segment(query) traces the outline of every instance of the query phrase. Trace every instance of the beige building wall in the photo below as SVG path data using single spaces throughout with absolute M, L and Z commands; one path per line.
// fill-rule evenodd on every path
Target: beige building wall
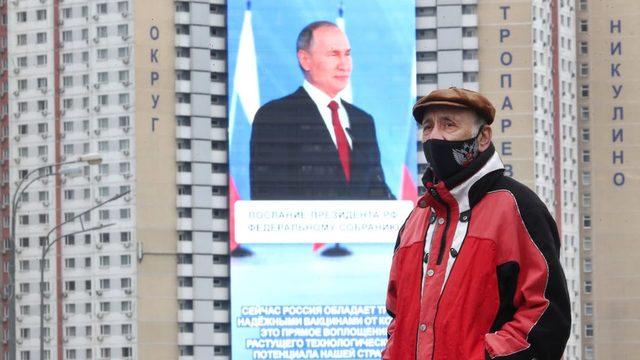
M 479 46 L 478 55 L 480 71 L 479 75 L 480 91 L 492 101 L 497 111 L 493 127 L 494 144 L 506 167 L 505 173 L 512 176 L 530 187 L 534 188 L 533 112 L 532 105 L 533 94 L 532 81 L 531 1 L 518 1 L 498 0 L 498 1 L 478 1 L 478 30 Z
M 589 139 L 583 142 L 582 153 L 583 171 L 589 173 L 591 181 L 583 186 L 584 191 L 591 194 L 590 205 L 585 213 L 583 237 L 590 236 L 589 242 L 593 246 L 583 252 L 583 268 L 593 283 L 593 291 L 584 301 L 592 302 L 593 314 L 585 324 L 585 348 L 592 345 L 596 359 L 629 359 L 638 357 L 638 335 L 640 331 L 640 266 L 640 243 L 638 239 L 640 210 L 637 205 L 640 195 L 640 106 L 637 100 L 640 93 L 640 65 L 637 60 L 640 56 L 639 39 L 640 19 L 637 15 L 640 11 L 640 2 L 619 0 L 597 1 L 579 1 L 576 6 L 585 8 L 579 18 L 585 21 L 578 23 L 579 45 L 579 61 L 587 67 L 589 73 L 580 77 L 581 102 L 588 115 L 582 114 L 582 129 L 588 129 Z M 587 328 L 592 323 L 593 329 Z
M 136 188 L 137 240 L 143 256 L 138 266 L 138 351 L 139 359 L 175 359 L 179 358 L 178 349 L 177 317 L 178 311 L 176 261 L 176 166 L 175 125 L 174 114 L 175 110 L 174 89 L 175 84 L 174 65 L 175 54 L 174 41 L 174 2 L 168 1 L 136 0 L 134 4 L 135 64 L 136 103 L 135 108 L 136 154 L 137 177 Z

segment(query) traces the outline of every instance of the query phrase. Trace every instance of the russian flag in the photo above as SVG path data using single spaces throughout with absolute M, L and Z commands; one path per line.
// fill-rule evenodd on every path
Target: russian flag
M 230 216 L 229 221 L 230 251 L 234 250 L 238 245 L 235 240 L 235 230 L 234 206 L 235 202 L 243 198 L 247 199 L 249 195 L 249 147 L 252 121 L 260 106 L 259 86 L 254 38 L 251 20 L 251 2 L 247 0 L 247 5 L 244 14 L 240 35 L 233 79 L 233 86 L 230 97 L 229 118 L 229 155 L 238 163 L 247 164 L 247 166 L 235 166 L 230 169 L 229 184 L 229 202 Z
M 405 156 L 405 160 L 402 167 L 402 175 L 400 185 L 400 198 L 403 200 L 410 200 L 414 202 L 416 201 L 418 196 L 416 176 L 417 170 L 417 157 L 416 142 L 417 126 L 414 120 L 409 120 L 407 135 L 409 139 L 406 141 L 407 147 Z M 415 56 L 412 63 L 411 86 L 411 98 L 408 105 L 408 109 L 412 109 L 413 104 L 417 98 L 417 91 L 416 78 L 417 76 Z

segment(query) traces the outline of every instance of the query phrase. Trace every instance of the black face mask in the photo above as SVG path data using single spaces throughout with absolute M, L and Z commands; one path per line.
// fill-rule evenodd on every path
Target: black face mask
M 455 141 L 451 141 L 435 139 L 429 139 L 423 143 L 423 150 L 429 166 L 433 171 L 436 177 L 440 180 L 447 180 L 468 166 L 479 155 L 479 146 L 478 139 L 483 127 L 481 127 L 477 135 L 467 140 Z

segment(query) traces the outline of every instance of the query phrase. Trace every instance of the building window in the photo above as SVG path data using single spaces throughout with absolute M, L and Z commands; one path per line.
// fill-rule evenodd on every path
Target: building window
M 581 54 L 588 54 L 588 43 L 583 41 L 584 42 L 580 42 L 580 47 L 579 45 L 580 53 Z
M 21 11 L 16 13 L 16 18 L 18 23 L 25 23 L 27 20 L 27 15 L 25 11 Z
M 589 345 L 587 346 L 585 346 L 584 350 L 585 360 L 593 360 L 594 358 L 594 354 L 593 347 Z
M 585 324 L 585 336 L 589 338 L 593 337 L 594 335 L 594 329 L 592 324 Z
M 581 135 L 582 141 L 587 142 L 591 141 L 590 140 L 590 129 L 588 128 L 582 128 L 581 131 Z
M 119 1 L 117 4 L 118 12 L 125 13 L 123 12 L 128 12 L 128 2 L 126 1 Z
M 583 270 L 584 272 L 589 273 L 593 271 L 592 261 L 591 258 L 584 258 L 583 265 Z
M 45 55 L 38 55 L 36 58 L 36 62 L 38 66 L 43 66 L 47 64 L 47 56 Z
M 580 31 L 583 32 L 588 32 L 588 21 L 589 20 L 581 19 L 579 25 Z
M 586 63 L 581 63 L 580 66 L 580 75 L 583 77 L 585 77 L 589 75 L 589 65 Z
M 590 236 L 585 236 L 583 240 L 583 250 L 587 250 L 588 251 L 592 249 L 592 240 Z
M 462 29 L 462 36 L 465 38 L 469 38 L 476 37 L 477 35 L 477 28 L 473 27 L 465 27 L 463 28 Z
M 96 4 L 96 9 L 97 13 L 103 15 L 108 13 L 108 11 L 107 4 L 105 3 L 98 3 L 100 4 Z
M 46 43 L 47 39 L 47 33 L 45 32 L 40 32 L 36 34 L 37 44 L 42 44 Z
M 583 215 L 583 228 L 588 229 L 592 228 L 591 227 L 591 216 L 589 215 Z
M 593 316 L 593 304 L 590 302 L 586 302 L 584 306 L 584 315 L 589 316 Z
M 588 294 L 592 293 L 592 281 L 590 280 L 585 280 L 584 285 L 584 291 L 587 295 Z
M 463 82 L 477 82 L 478 80 L 478 73 L 476 72 L 464 72 L 463 75 Z
M 107 60 L 108 56 L 108 50 L 106 49 L 98 49 L 96 55 L 97 53 L 97 59 L 101 61 L 103 61 Z
M 585 84 L 581 85 L 581 97 L 586 98 L 590 97 L 589 96 L 589 86 L 588 84 Z
M 583 193 L 582 198 L 583 207 L 590 207 L 591 205 L 591 197 L 590 193 Z
M 18 34 L 17 37 L 17 45 L 19 46 L 23 46 L 27 44 L 27 35 L 25 34 Z
M 586 163 L 589 163 L 590 161 L 590 150 L 583 150 L 582 153 L 582 161 Z
M 120 258 L 120 265 L 123 267 L 130 267 L 131 265 L 131 256 L 129 255 L 121 255 Z

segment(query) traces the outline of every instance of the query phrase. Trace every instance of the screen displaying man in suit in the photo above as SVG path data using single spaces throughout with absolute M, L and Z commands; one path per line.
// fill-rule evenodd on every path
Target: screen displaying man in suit
M 296 45 L 298 61 L 305 78 L 303 85 L 291 94 L 263 105 L 254 116 L 250 146 L 250 168 L 251 200 L 334 200 L 367 199 L 394 199 L 384 180 L 374 122 L 371 115 L 342 99 L 340 94 L 348 85 L 352 67 L 350 43 L 346 36 L 333 22 L 319 21 L 307 25 L 299 34 Z

